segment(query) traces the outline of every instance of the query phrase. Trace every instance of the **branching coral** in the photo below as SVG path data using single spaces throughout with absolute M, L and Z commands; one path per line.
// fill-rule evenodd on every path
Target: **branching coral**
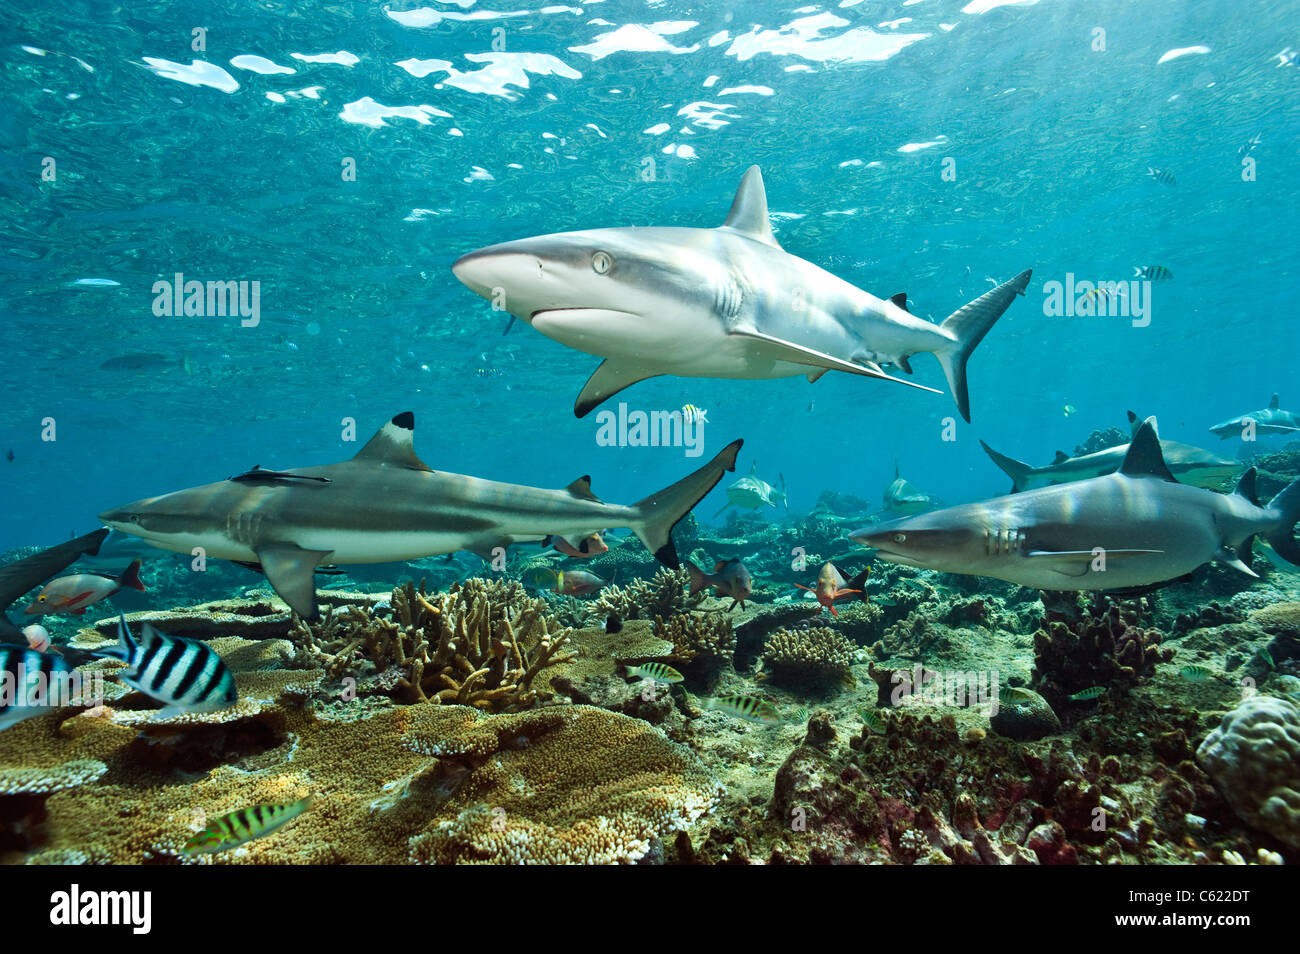
M 453 586 L 447 594 L 431 596 L 410 582 L 394 591 L 391 600 L 392 620 L 378 617 L 355 606 L 329 612 L 319 624 L 298 620 L 292 636 L 304 649 L 320 658 L 327 673 L 336 678 L 367 660 L 383 673 L 396 669 L 400 677 L 389 677 L 392 690 L 409 701 L 463 704 L 495 713 L 528 708 L 548 697 L 547 689 L 533 687 L 541 670 L 573 658 L 561 649 L 568 637 L 568 629 L 552 635 L 544 601 L 530 598 L 522 586 L 514 581 L 472 579 Z
M 593 617 L 601 619 L 613 614 L 623 620 L 665 617 L 694 608 L 706 598 L 703 593 L 688 598 L 683 590 L 689 584 L 689 573 L 686 569 L 672 570 L 661 568 L 650 581 L 637 579 L 627 586 L 609 586 L 592 605 Z
M 835 631 L 826 627 L 812 627 L 807 629 L 782 629 L 771 634 L 766 643 L 762 658 L 764 668 L 774 684 L 814 691 L 826 691 L 842 686 L 852 686 L 854 682 L 850 669 L 854 648 L 852 643 Z
M 1035 665 L 1033 673 L 1034 687 L 1069 725 L 1071 712 L 1079 709 L 1070 699 L 1071 695 L 1093 687 L 1105 687 L 1110 694 L 1123 695 L 1154 674 L 1156 665 L 1171 660 L 1175 651 L 1160 646 L 1162 635 L 1159 630 L 1138 627 L 1135 609 L 1097 598 L 1074 619 L 1068 608 L 1048 610 L 1041 627 L 1034 635 Z
M 710 683 L 734 658 L 736 639 L 731 622 L 724 613 L 682 614 L 671 615 L 667 620 L 656 615 L 654 623 L 654 635 L 673 643 L 672 661 L 690 679 L 699 682 Z

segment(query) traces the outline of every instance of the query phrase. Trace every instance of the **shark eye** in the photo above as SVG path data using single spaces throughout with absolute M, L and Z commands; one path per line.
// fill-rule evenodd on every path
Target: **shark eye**
M 607 252 L 601 251 L 596 251 L 592 256 L 591 262 L 594 271 L 599 274 L 606 274 L 612 266 L 612 258 Z
M 902 543 L 906 541 L 906 534 L 901 532 L 893 534 L 893 541 L 897 543 Z

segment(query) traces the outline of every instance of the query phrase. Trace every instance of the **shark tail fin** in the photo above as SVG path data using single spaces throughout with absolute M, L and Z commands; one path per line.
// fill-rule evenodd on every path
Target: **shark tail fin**
M 1300 519 L 1300 479 L 1293 482 L 1277 494 L 1266 509 L 1273 516 L 1279 519 L 1278 525 L 1265 536 L 1267 540 L 1277 554 L 1294 565 L 1300 566 L 1300 547 L 1294 538 L 1294 527 Z
M 952 341 L 951 345 L 935 353 L 946 375 L 949 387 L 963 419 L 970 421 L 967 375 L 967 361 L 974 350 L 1018 295 L 1023 295 L 1031 275 L 1031 270 L 1025 270 L 1009 281 L 1000 285 L 967 304 L 947 318 L 940 327 Z
M 680 562 L 671 538 L 671 529 L 713 489 L 726 471 L 734 471 L 736 456 L 742 445 L 743 440 L 736 440 L 724 447 L 713 459 L 698 470 L 661 491 L 631 506 L 638 512 L 638 520 L 631 527 L 641 541 L 662 564 L 674 569 L 680 568 Z
M 1033 468 L 1029 465 L 994 451 L 991 447 L 981 440 L 980 442 L 983 449 L 996 465 L 1013 479 L 1012 494 L 1024 490 L 1030 478 Z

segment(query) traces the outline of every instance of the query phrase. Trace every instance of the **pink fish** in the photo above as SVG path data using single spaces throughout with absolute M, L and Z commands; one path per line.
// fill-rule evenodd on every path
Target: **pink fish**
M 838 616 L 833 604 L 840 602 L 845 602 L 847 597 L 851 599 L 853 594 L 858 594 L 861 599 L 869 572 L 869 567 L 851 581 L 847 582 L 835 566 L 828 561 L 821 569 L 815 589 L 796 583 L 798 587 L 815 593 L 820 604 L 834 616 Z
M 38 653 L 48 652 L 51 642 L 48 631 L 42 626 L 38 624 L 32 624 L 22 629 L 22 633 L 26 639 L 29 648 Z
M 590 558 L 608 551 L 608 547 L 599 534 L 592 534 L 580 541 L 576 548 L 562 537 L 551 535 L 543 539 L 542 543 L 543 547 L 550 547 L 562 554 L 573 558 L 582 559 Z
M 26 615 L 55 614 L 83 615 L 88 607 L 115 594 L 123 587 L 130 587 L 144 592 L 145 588 L 139 577 L 141 562 L 138 558 L 117 578 L 96 574 L 78 574 L 56 579 L 47 584 L 34 602 L 25 611 Z
M 596 575 L 582 571 L 560 571 L 557 575 L 554 587 L 554 592 L 572 596 L 582 596 L 594 593 L 607 585 L 606 581 Z
M 739 605 L 743 610 L 745 601 L 749 599 L 752 593 L 752 579 L 748 570 L 738 558 L 716 563 L 713 574 L 707 574 L 689 560 L 685 562 L 691 578 L 690 591 L 691 596 L 709 586 L 714 587 L 714 594 L 731 597 L 733 601 L 728 613 Z

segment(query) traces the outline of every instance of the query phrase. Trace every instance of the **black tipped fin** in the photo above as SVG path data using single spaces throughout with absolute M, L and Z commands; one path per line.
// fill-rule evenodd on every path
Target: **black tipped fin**
M 1277 410 L 1280 408 L 1279 395 L 1275 393 L 1272 397 L 1269 403 L 1269 410 Z
M 413 448 L 414 414 L 408 411 L 400 413 L 383 426 L 354 457 L 354 461 L 400 466 L 415 470 L 432 472 L 430 468 L 418 458 Z
M 565 489 L 572 496 L 579 499 L 586 500 L 599 503 L 603 502 L 592 492 L 590 484 L 591 479 L 589 475 L 584 475 L 571 482 Z
M 1257 472 L 1255 467 L 1251 467 L 1240 478 L 1234 492 L 1237 496 L 1241 496 L 1256 506 L 1260 506 L 1257 495 L 1256 482 Z
M 1054 465 L 1058 465 L 1070 459 L 1066 453 L 1058 450 L 1055 454 L 1052 464 Z
M 1128 451 L 1118 471 L 1125 476 L 1136 478 L 1154 478 L 1176 483 L 1176 479 L 1169 470 L 1164 460 L 1155 426 L 1155 417 L 1145 419 L 1134 435 Z
M 903 291 L 892 296 L 889 300 L 895 305 L 905 311 L 908 311 L 907 304 L 907 295 Z

